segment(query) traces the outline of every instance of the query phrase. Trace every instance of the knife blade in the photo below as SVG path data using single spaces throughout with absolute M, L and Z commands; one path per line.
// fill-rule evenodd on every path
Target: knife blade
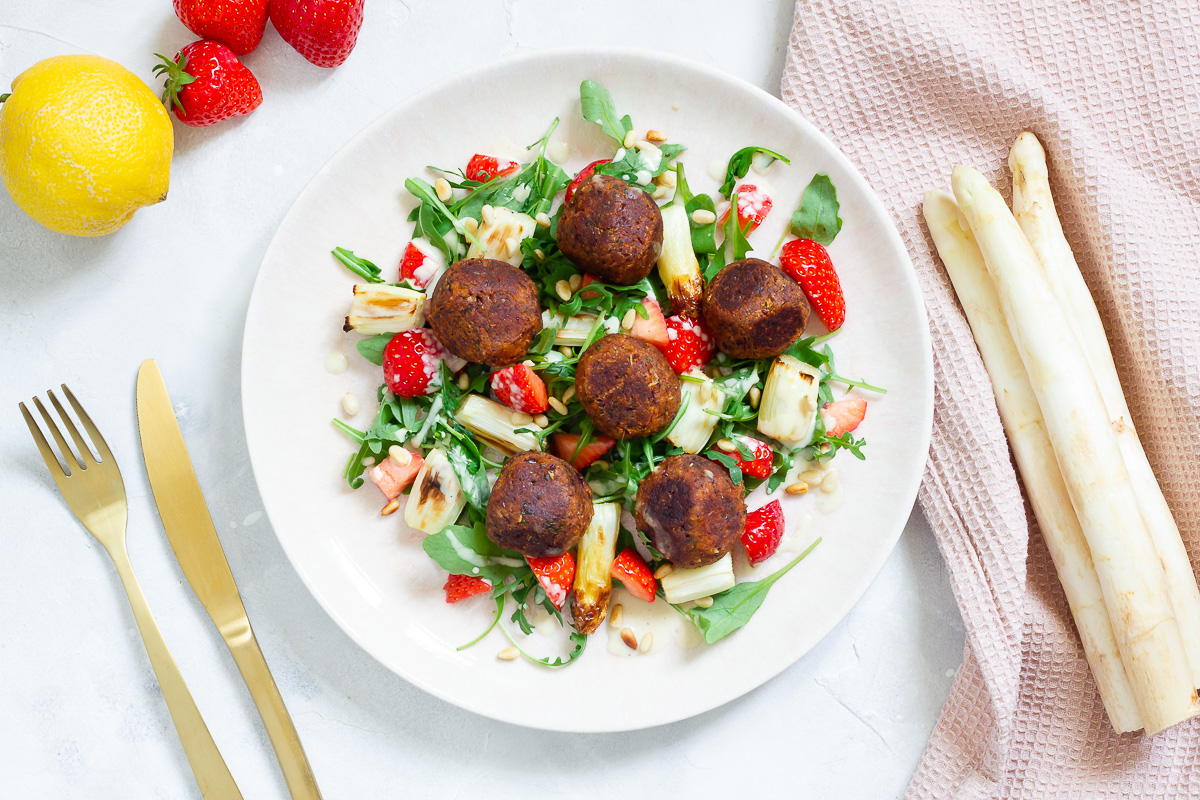
M 262 719 L 293 799 L 318 800 L 321 796 L 296 731 L 261 652 L 207 506 L 160 371 L 153 360 L 145 360 L 139 369 L 136 392 L 138 424 L 145 463 L 155 501 L 172 549 L 192 589 L 218 629 L 242 675 Z

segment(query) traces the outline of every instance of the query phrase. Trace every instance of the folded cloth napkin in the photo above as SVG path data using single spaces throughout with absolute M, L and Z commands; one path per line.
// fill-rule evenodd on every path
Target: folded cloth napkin
M 782 83 L 782 99 L 823 130 L 861 169 L 894 216 L 918 273 L 930 317 L 936 381 L 933 441 L 919 499 L 944 556 L 967 632 L 965 659 L 906 796 L 910 798 L 1132 798 L 1200 796 L 1200 719 L 1155 736 L 1113 734 L 1098 696 L 1048 553 L 1022 495 L 987 377 L 961 309 L 922 222 L 920 201 L 928 188 L 949 188 L 950 170 L 957 162 L 976 166 L 1011 198 L 1007 151 L 1021 130 L 1035 131 L 1046 148 L 1061 221 L 1103 317 L 1136 425 L 1195 565 L 1200 551 L 1200 2 L 1185 0 L 1163 2 L 1007 0 L 979 3 L 884 0 L 799 0 Z

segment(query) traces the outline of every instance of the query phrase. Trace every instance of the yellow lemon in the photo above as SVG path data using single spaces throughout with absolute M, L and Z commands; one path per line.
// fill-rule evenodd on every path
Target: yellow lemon
M 10 96 L 0 106 L 0 176 L 16 204 L 36 221 L 57 232 L 81 236 L 99 236 L 122 227 L 140 207 L 163 201 L 167 194 L 173 142 L 172 124 L 163 106 L 144 82 L 116 62 L 96 56 L 72 55 L 41 60 L 14 79 Z

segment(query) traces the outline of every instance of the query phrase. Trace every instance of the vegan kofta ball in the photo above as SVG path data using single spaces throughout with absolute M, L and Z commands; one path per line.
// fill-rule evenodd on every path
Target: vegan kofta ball
M 578 471 L 565 461 L 551 454 L 532 451 L 513 456 L 504 464 L 493 487 L 486 509 L 485 526 L 486 535 L 496 544 L 529 557 L 549 557 L 558 556 L 576 545 L 590 523 L 593 510 L 591 490 Z
M 470 362 L 500 367 L 515 363 L 525 355 L 533 339 L 541 329 L 541 312 L 536 285 L 523 271 L 507 263 L 492 259 L 474 258 L 456 262 L 442 274 L 428 302 L 426 317 L 439 342 L 456 355 Z
M 621 285 L 633 285 L 645 278 L 655 265 L 662 251 L 663 231 L 662 217 L 657 205 L 645 191 L 614 176 L 594 175 L 581 183 L 564 207 L 557 229 L 557 241 L 561 252 L 580 269 L 606 282 Z
M 808 320 L 809 306 L 801 287 L 778 267 L 760 259 L 750 258 L 733 262 L 717 273 L 705 289 L 702 305 L 702 315 L 719 349 L 736 358 L 765 358 L 779 355 L 801 336 Z
M 662 430 L 674 419 L 681 403 L 681 392 L 678 379 L 664 355 L 649 342 L 624 334 L 613 334 L 602 337 L 586 349 L 577 362 L 575 389 L 577 396 L 585 412 L 600 432 L 618 439 L 624 439 L 651 435 Z
M 676 567 L 691 568 L 714 563 L 730 551 L 739 540 L 745 526 L 746 514 L 742 490 L 731 479 L 723 466 L 703 457 L 685 454 L 667 457 L 639 486 L 635 503 L 635 518 L 638 529 L 647 535 L 655 548 Z

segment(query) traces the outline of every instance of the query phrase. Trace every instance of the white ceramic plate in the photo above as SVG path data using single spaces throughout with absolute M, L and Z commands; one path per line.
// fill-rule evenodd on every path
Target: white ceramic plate
M 414 96 L 380 117 L 332 158 L 305 188 L 282 222 L 263 260 L 246 321 L 241 372 L 247 444 L 265 508 L 290 562 L 323 607 L 356 642 L 399 676 L 452 703 L 496 719 L 539 728 L 583 732 L 636 729 L 680 720 L 726 703 L 764 683 L 801 657 L 842 619 L 871 583 L 895 544 L 912 507 L 927 452 L 932 414 L 932 367 L 927 322 L 914 273 L 892 221 L 863 178 L 820 132 L 778 100 L 734 78 L 692 62 L 636 51 L 539 52 L 457 77 Z M 498 630 L 470 650 L 455 650 L 486 627 L 491 607 L 485 597 L 447 606 L 441 587 L 445 577 L 420 548 L 420 536 L 405 528 L 401 514 L 380 518 L 381 495 L 370 484 L 351 492 L 340 474 L 353 445 L 330 425 L 345 391 L 356 393 L 365 408 L 351 423 L 367 427 L 381 370 L 356 356 L 353 335 L 340 330 L 354 278 L 328 255 L 333 246 L 346 246 L 393 272 L 412 229 L 406 218 L 414 203 L 402 187 L 406 176 L 428 176 L 426 165 L 462 166 L 475 151 L 519 157 L 557 115 L 562 121 L 554 140 L 572 143 L 569 171 L 613 152 L 611 144 L 579 115 L 578 87 L 582 79 L 595 79 L 611 91 L 620 114 L 631 114 L 637 130 L 657 129 L 689 147 L 684 159 L 693 190 L 715 191 L 709 168 L 743 146 L 758 144 L 789 155 L 793 162 L 745 179 L 769 187 L 776 209 L 752 239 L 757 255 L 768 256 L 814 172 L 828 173 L 837 187 L 844 227 L 829 250 L 840 274 L 849 310 L 844 330 L 833 342 L 840 370 L 889 388 L 889 395 L 872 404 L 859 433 L 869 440 L 865 463 L 843 453 L 835 461 L 847 502 L 827 515 L 817 507 L 824 495 L 782 496 L 791 533 L 769 570 L 819 534 L 824 543 L 774 587 L 750 625 L 713 646 L 678 647 L 670 618 L 630 621 L 659 635 L 651 652 L 626 659 L 609 651 L 605 625 L 578 663 L 559 671 L 495 658 L 507 643 Z M 336 351 L 349 355 L 352 368 L 341 375 L 326 371 L 326 356 Z M 534 634 L 528 647 L 548 650 L 553 642 Z

